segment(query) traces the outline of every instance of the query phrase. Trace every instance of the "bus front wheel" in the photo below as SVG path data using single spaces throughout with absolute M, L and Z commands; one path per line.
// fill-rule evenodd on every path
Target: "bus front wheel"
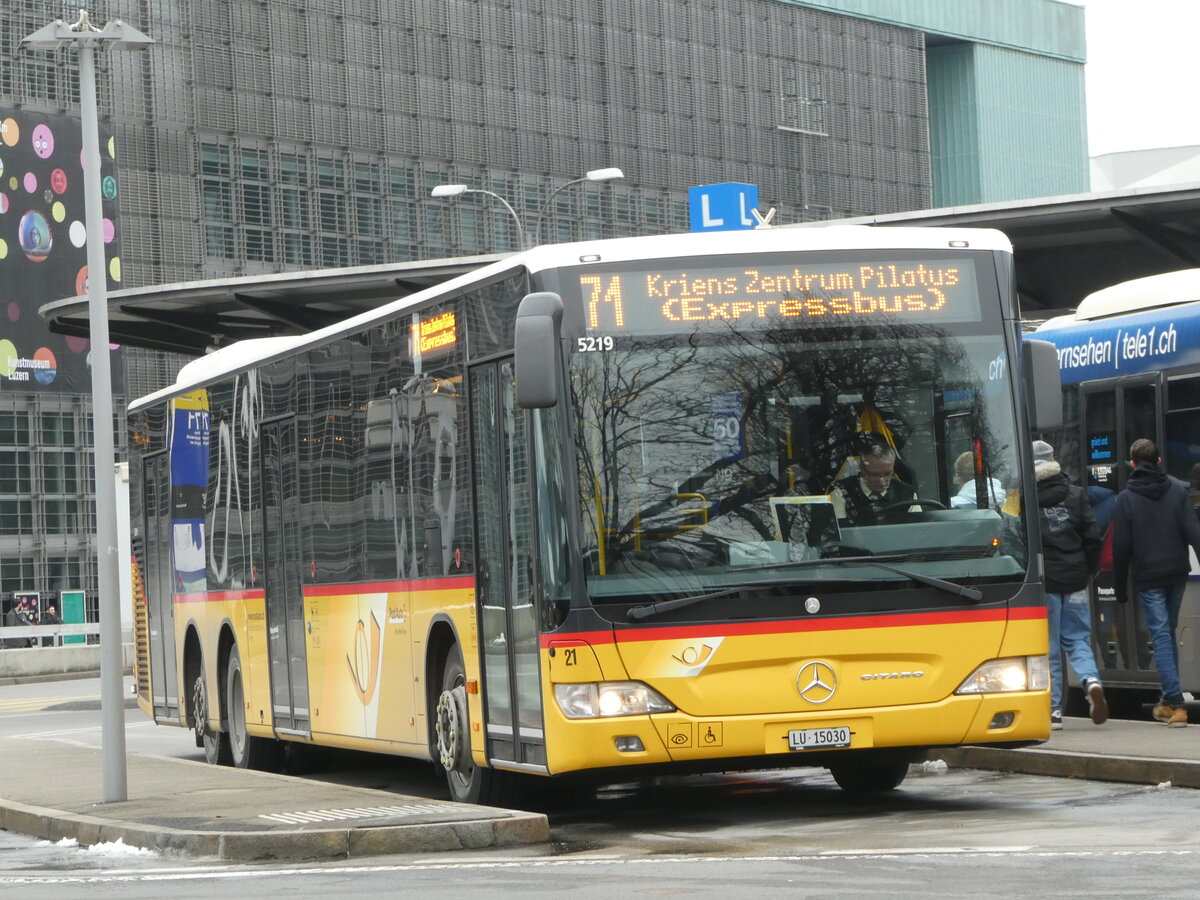
M 192 710 L 193 724 L 198 746 L 203 746 L 206 762 L 215 765 L 229 765 L 231 761 L 230 745 L 228 735 L 224 732 L 214 731 L 208 726 L 209 710 L 209 696 L 203 670 L 196 675 L 192 688 Z
M 467 700 L 465 671 L 460 651 L 454 646 L 448 653 L 443 669 L 441 683 L 442 688 L 436 704 L 435 729 L 437 762 L 445 772 L 451 798 L 455 802 L 482 804 L 500 804 L 506 799 L 507 789 L 511 776 L 493 769 L 476 766 L 473 760 L 470 739 L 470 724 Z
M 830 766 L 830 771 L 837 785 L 848 793 L 860 794 L 886 792 L 894 789 L 900 785 L 906 777 L 909 766 L 907 760 L 897 762 L 885 762 L 866 765 L 849 764 Z

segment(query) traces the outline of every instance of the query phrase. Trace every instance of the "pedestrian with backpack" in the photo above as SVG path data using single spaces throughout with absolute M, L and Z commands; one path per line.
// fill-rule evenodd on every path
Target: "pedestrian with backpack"
M 1053 446 L 1041 440 L 1032 443 L 1038 500 L 1038 518 L 1041 536 L 1050 638 L 1051 729 L 1062 729 L 1064 688 L 1062 657 L 1065 652 L 1072 668 L 1080 679 L 1093 724 L 1102 724 L 1108 719 L 1108 707 L 1092 646 L 1091 615 L 1088 588 L 1089 580 L 1098 572 L 1102 538 L 1087 496 L 1083 489 L 1071 483 L 1054 457 Z

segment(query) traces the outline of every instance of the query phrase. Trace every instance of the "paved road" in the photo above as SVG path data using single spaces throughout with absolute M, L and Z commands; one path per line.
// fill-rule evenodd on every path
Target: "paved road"
M 806 770 L 666 780 L 605 788 L 597 797 L 564 791 L 531 818 L 450 803 L 428 764 L 383 757 L 334 756 L 333 767 L 302 779 L 204 766 L 189 732 L 153 725 L 136 709 L 127 710 L 130 800 L 121 804 L 100 804 L 100 715 L 85 683 L 0 689 L 0 771 L 70 773 L 68 777 L 7 779 L 0 790 L 1 825 L 25 833 L 59 837 L 71 834 L 89 845 L 114 840 L 231 859 L 338 857 L 491 846 L 521 841 L 584 852 L 609 849 L 620 854 L 704 854 L 711 848 L 738 857 L 770 847 L 780 856 L 795 856 L 795 847 L 829 849 L 829 840 L 844 827 L 856 833 L 867 806 L 837 790 L 824 772 Z M 1073 719 L 1043 747 L 1013 752 L 972 749 L 935 752 L 933 763 L 914 770 L 904 788 L 865 817 L 882 816 L 889 836 L 898 817 L 915 810 L 940 814 L 931 818 L 936 834 L 945 827 L 942 814 L 965 812 L 950 803 L 968 795 L 967 821 L 953 826 L 952 848 L 990 849 L 988 842 L 961 844 L 976 812 L 989 831 L 995 823 L 987 803 L 990 774 L 948 770 L 945 765 L 1041 772 L 1057 768 L 1060 775 L 1141 782 L 1133 791 L 1155 791 L 1165 784 L 1200 783 L 1200 727 L 1169 729 L 1151 722 L 1113 722 L 1098 729 L 1085 720 Z M 1200 821 L 1196 792 L 1184 791 L 1148 822 L 1172 821 L 1170 810 L 1183 809 Z M 902 848 L 907 852 L 932 852 L 927 844 L 871 841 L 847 846 L 856 853 Z M 1017 837 L 1003 846 L 1066 848 L 1050 841 Z M 919 817 L 894 833 L 902 837 L 922 834 Z M 1039 794 L 1055 794 L 1057 781 L 1037 780 Z M 1115 853 L 1113 842 L 1102 836 L 1094 845 Z M 963 786 L 955 780 L 964 774 L 980 780 Z M 806 829 L 814 828 L 820 839 L 813 845 Z M 1024 815 L 1016 816 L 1019 827 L 1029 827 Z M 1089 821 L 1070 822 L 1071 833 Z M 1048 811 L 1035 808 L 1035 823 Z
M 551 844 L 489 850 L 376 856 L 369 859 L 289 863 L 241 863 L 44 845 L 0 834 L 0 895 L 27 898 L 211 899 L 214 894 L 270 900 L 337 896 L 462 898 L 466 896 L 521 898 L 548 896 L 787 897 L 942 898 L 991 897 L 1194 897 L 1200 846 L 1193 823 L 1200 821 L 1200 791 L 947 769 L 931 765 L 913 773 L 899 792 L 875 801 L 849 798 L 820 773 L 773 772 L 742 778 L 709 776 L 607 788 L 586 807 L 553 813 Z

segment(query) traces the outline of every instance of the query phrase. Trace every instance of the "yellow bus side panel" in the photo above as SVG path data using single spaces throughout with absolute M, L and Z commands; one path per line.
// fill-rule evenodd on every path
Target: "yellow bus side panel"
M 314 737 L 323 743 L 395 753 L 398 745 L 406 745 L 412 755 L 427 756 L 424 672 L 424 637 L 435 613 L 448 613 L 454 620 L 462 641 L 474 633 L 469 624 L 475 596 L 471 589 L 454 588 L 418 591 L 388 590 L 359 593 L 329 589 L 306 592 L 305 609 L 311 720 Z M 474 648 L 463 648 L 468 679 L 478 679 Z
M 246 703 L 245 718 L 248 733 L 258 736 L 273 736 L 273 712 L 267 651 L 267 639 L 265 609 L 265 597 L 260 593 L 241 600 L 242 612 L 235 620 L 244 620 L 245 626 L 235 635 L 242 667 L 244 696 Z
M 380 710 L 391 706 L 393 715 L 411 712 L 411 668 L 398 686 L 393 667 L 401 654 L 396 644 L 403 643 L 406 651 L 412 646 L 405 632 L 401 641 L 385 640 L 384 636 L 405 625 L 389 626 L 389 608 L 403 610 L 405 597 L 400 593 L 372 592 L 368 593 L 307 593 L 305 599 L 306 639 L 311 727 L 314 734 L 377 738 Z M 385 682 L 389 687 L 387 703 L 381 703 Z M 391 653 L 384 654 L 385 643 Z

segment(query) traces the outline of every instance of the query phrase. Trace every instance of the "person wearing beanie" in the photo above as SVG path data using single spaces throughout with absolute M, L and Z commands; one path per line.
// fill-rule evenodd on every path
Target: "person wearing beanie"
M 1107 720 L 1108 708 L 1092 647 L 1091 618 L 1088 590 L 1089 581 L 1099 570 L 1102 537 L 1084 490 L 1069 481 L 1054 458 L 1053 446 L 1044 441 L 1035 441 L 1032 446 L 1038 499 L 1038 518 L 1041 537 L 1050 639 L 1051 710 L 1051 729 L 1061 729 L 1064 691 L 1062 657 L 1065 652 L 1072 668 L 1081 681 L 1093 724 L 1101 724 Z
M 1176 631 L 1181 604 L 1190 569 L 1189 546 L 1200 555 L 1200 526 L 1185 488 L 1163 472 L 1158 447 L 1151 439 L 1141 438 L 1130 445 L 1130 459 L 1133 469 L 1124 489 L 1118 495 L 1112 518 L 1113 575 L 1116 600 L 1127 603 L 1130 579 L 1138 597 L 1152 641 L 1163 699 L 1152 710 L 1153 718 L 1172 727 L 1187 726 L 1188 720 L 1179 676 Z

